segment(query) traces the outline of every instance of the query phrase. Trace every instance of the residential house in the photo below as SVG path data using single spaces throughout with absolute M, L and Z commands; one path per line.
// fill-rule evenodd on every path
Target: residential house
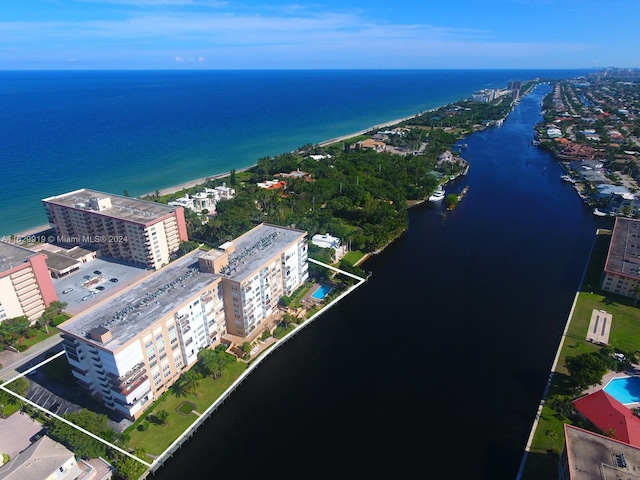
M 0 480 L 72 480 L 90 478 L 78 465 L 74 453 L 59 443 L 46 436 L 43 436 L 20 453 L 12 458 L 0 468 Z

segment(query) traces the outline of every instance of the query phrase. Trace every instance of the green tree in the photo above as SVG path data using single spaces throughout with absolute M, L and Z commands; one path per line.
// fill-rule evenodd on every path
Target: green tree
M 31 322 L 27 316 L 20 316 L 14 318 L 3 320 L 5 321 L 0 322 L 0 341 L 4 341 L 10 345 L 14 344 L 20 336 L 25 334 Z
M 169 417 L 169 413 L 166 410 L 162 409 L 157 411 L 154 415 L 161 425 L 166 425 L 168 421 Z
M 634 301 L 633 306 L 636 306 L 638 300 L 640 296 L 640 284 L 638 284 L 633 287 L 630 290 L 633 295 Z
M 21 396 L 25 395 L 29 387 L 29 382 L 23 377 L 21 377 L 16 379 L 10 383 L 6 385 L 6 388 L 17 394 Z
M 205 375 L 209 375 L 216 379 L 222 376 L 225 368 L 232 360 L 231 356 L 222 350 L 214 349 L 205 349 L 198 353 L 200 365 Z
M 557 434 L 554 430 L 548 429 L 550 430 L 546 430 L 545 434 L 551 441 L 551 445 L 550 450 L 553 451 L 555 439 L 557 438 Z
M 601 383 L 602 378 L 608 369 L 608 363 L 607 359 L 597 352 L 591 352 L 567 358 L 565 362 L 566 367 L 577 390 L 582 391 L 591 386 Z
M 548 403 L 550 407 L 563 416 L 568 417 L 574 412 L 573 399 L 570 395 L 555 395 L 550 399 Z
M 87 435 L 78 429 L 56 419 L 52 417 L 47 426 L 47 433 L 50 437 L 66 446 L 77 455 L 85 459 L 96 458 L 106 455 L 107 449 L 105 444 Z M 68 413 L 63 415 L 63 417 L 78 426 L 104 439 L 109 442 L 113 441 L 116 433 L 108 427 L 106 415 L 97 414 L 88 410 L 84 409 L 77 412 Z
M 445 197 L 444 202 L 446 207 L 450 208 L 454 208 L 458 204 L 459 200 L 457 195 L 455 194 L 447 194 Z
M 198 372 L 193 369 L 190 369 L 183 374 L 180 378 L 179 382 L 186 393 L 192 394 L 196 394 L 197 390 L 201 384 L 202 376 Z
M 243 358 L 248 359 L 250 356 L 250 352 L 252 348 L 252 346 L 250 342 L 245 341 L 242 346 L 243 354 Z
M 125 480 L 134 480 L 139 478 L 144 473 L 146 466 L 140 462 L 126 455 L 121 454 L 117 454 L 115 461 L 113 463 L 117 476 Z M 141 460 L 145 459 L 146 453 L 142 448 L 137 448 L 132 452 L 135 457 L 141 458 Z

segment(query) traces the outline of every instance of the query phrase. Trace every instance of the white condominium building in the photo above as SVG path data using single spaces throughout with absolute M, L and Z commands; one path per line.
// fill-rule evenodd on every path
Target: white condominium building
M 50 224 L 56 228 L 58 242 L 76 245 L 89 245 L 99 248 L 103 254 L 116 258 L 137 263 L 152 269 L 158 269 L 169 263 L 171 257 L 179 248 L 180 242 L 188 240 L 187 232 L 183 208 L 85 189 L 42 199 Z
M 222 281 L 228 332 L 234 335 L 245 337 L 252 333 L 267 318 L 276 310 L 279 299 L 284 295 L 290 296 L 309 277 L 307 244 L 305 231 L 267 224 L 261 224 L 233 241 L 225 243 L 217 250 L 212 250 L 200 258 L 201 269 L 222 275 Z
M 109 408 L 131 419 L 138 418 L 148 406 L 174 383 L 181 373 L 195 363 L 200 350 L 220 343 L 222 336 L 228 333 L 246 337 L 274 312 L 281 295 L 289 295 L 308 278 L 306 232 L 277 226 L 262 224 L 220 249 L 207 252 L 198 250 L 173 262 L 124 291 L 117 297 L 105 301 L 60 325 L 65 351 L 74 376 L 82 389 Z
M 82 389 L 109 408 L 129 418 L 137 418 L 151 402 L 171 386 L 183 370 L 196 362 L 198 351 L 208 346 L 218 344 L 226 329 L 220 276 L 199 271 L 197 255 L 203 252 L 197 251 L 174 262 L 128 289 L 114 299 L 109 299 L 90 310 L 71 319 L 60 326 L 65 351 L 74 376 Z

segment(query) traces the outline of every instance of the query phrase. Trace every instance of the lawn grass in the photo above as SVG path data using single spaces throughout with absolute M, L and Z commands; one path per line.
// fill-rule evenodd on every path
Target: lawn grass
M 58 330 L 56 327 L 48 326 L 48 334 L 43 330 L 38 329 L 34 329 L 36 333 L 34 337 L 30 338 L 24 338 L 21 342 L 17 343 L 24 348 L 28 348 L 48 338 L 57 334 Z
M 601 233 L 596 238 L 591 256 L 569 325 L 563 342 L 547 396 L 531 443 L 531 447 L 522 476 L 522 480 L 536 480 L 544 478 L 557 478 L 557 467 L 559 455 L 564 447 L 564 424 L 575 423 L 548 405 L 557 395 L 574 395 L 571 382 L 565 364 L 566 358 L 596 351 L 601 347 L 586 340 L 591 316 L 593 309 L 604 310 L 613 315 L 609 341 L 609 345 L 626 351 L 635 352 L 640 351 L 640 308 L 634 305 L 632 299 L 600 290 L 599 285 L 608 250 L 610 235 Z M 550 430 L 555 433 L 555 440 L 551 442 Z
M 364 253 L 360 251 L 349 251 L 342 259 L 348 262 L 352 265 L 356 265 L 357 262 L 363 257 L 364 257 Z
M 186 401 L 196 405 L 196 412 L 202 413 L 219 398 L 242 373 L 248 366 L 242 362 L 236 362 L 227 366 L 222 377 L 215 380 L 210 377 L 203 378 L 201 384 L 196 393 L 178 397 L 171 390 L 164 394 L 145 415 L 136 421 L 126 432 L 130 436 L 128 444 L 130 448 L 142 448 L 150 455 L 159 455 L 189 427 L 197 419 L 198 413 L 193 413 L 186 415 L 178 413 L 177 408 Z M 162 409 L 169 413 L 169 418 L 164 426 L 154 421 L 154 413 Z M 137 426 L 145 420 L 149 420 L 149 428 L 144 431 L 137 430 Z

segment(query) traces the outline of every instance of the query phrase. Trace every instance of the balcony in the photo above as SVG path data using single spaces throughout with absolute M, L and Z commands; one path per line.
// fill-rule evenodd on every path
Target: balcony
M 134 382 L 128 384 L 125 388 L 119 389 L 113 389 L 113 393 L 119 394 L 125 397 L 129 395 L 133 392 L 139 387 L 144 384 L 144 382 L 148 380 L 148 375 L 143 375 Z

